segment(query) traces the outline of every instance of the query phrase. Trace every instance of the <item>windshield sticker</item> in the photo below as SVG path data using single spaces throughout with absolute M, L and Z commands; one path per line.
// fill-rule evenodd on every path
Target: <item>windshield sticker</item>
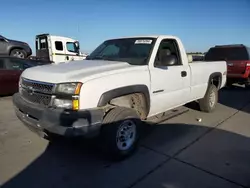
M 152 42 L 152 40 L 137 40 L 136 39 L 135 44 L 151 44 Z

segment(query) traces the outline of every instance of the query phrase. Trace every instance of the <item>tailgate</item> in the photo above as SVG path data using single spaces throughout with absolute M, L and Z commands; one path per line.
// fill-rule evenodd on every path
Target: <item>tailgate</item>
M 228 74 L 244 74 L 246 70 L 247 62 L 245 61 L 227 61 L 227 67 L 228 71 L 227 69 Z

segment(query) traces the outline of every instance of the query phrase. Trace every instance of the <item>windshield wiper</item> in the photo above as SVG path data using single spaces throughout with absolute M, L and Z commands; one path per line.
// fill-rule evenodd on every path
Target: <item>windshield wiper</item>
M 90 60 L 101 60 L 114 61 L 114 59 L 113 58 L 109 58 L 104 56 L 97 56 L 93 57 L 89 57 L 85 59 Z
M 93 57 L 88 57 L 85 59 L 90 60 L 99 60 L 103 59 L 103 56 L 95 56 Z

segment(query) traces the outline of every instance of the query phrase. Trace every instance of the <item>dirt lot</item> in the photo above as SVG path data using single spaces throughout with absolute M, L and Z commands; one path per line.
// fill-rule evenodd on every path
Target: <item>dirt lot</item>
M 220 92 L 220 103 L 216 111 L 211 114 L 207 114 L 197 111 L 195 105 L 189 105 L 190 110 L 186 113 L 160 124 L 152 126 L 145 136 L 137 153 L 130 158 L 122 162 L 116 163 L 111 163 L 101 158 L 99 152 L 92 143 L 85 143 L 62 141 L 55 144 L 50 144 L 30 131 L 17 120 L 14 113 L 11 97 L 6 97 L 0 98 L 0 184 L 4 188 L 22 187 L 26 188 L 33 187 L 37 188 L 60 187 L 77 187 L 92 188 L 97 187 L 106 188 L 126 188 L 130 187 L 141 188 L 181 188 L 185 187 L 196 188 L 211 187 L 215 188 L 223 187 L 227 188 L 246 187 L 250 187 L 250 92 L 242 88 L 236 87 L 231 89 L 227 89 Z M 197 118 L 202 118 L 201 122 L 197 122 Z

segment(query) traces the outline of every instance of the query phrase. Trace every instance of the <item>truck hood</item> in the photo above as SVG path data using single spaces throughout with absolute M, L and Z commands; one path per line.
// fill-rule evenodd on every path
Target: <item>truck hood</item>
M 77 81 L 85 82 L 92 79 L 110 74 L 114 74 L 118 72 L 127 71 L 127 69 L 138 67 L 139 66 L 134 66 L 129 64 L 125 62 L 110 61 L 96 60 L 82 60 L 80 61 L 75 61 L 66 63 L 54 64 L 38 66 L 26 69 L 22 74 L 22 77 L 32 80 L 51 83 L 74 82 L 79 82 Z

